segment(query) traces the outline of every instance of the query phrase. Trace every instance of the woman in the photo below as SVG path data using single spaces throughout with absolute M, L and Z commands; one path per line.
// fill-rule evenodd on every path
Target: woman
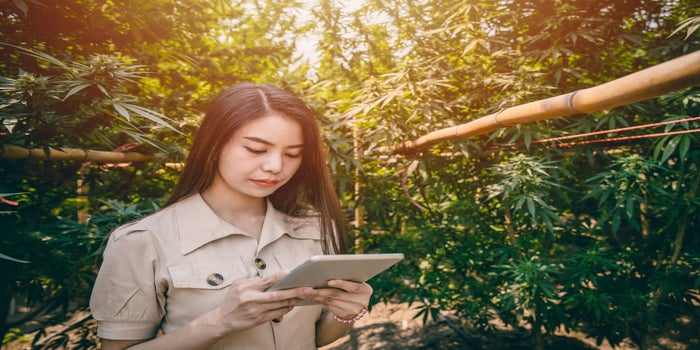
M 193 144 L 180 179 L 166 205 L 155 214 L 118 228 L 110 235 L 90 303 L 104 349 L 312 349 L 329 343 L 346 333 L 355 321 L 365 314 L 373 289 L 367 284 L 339 280 L 329 281 L 330 289 L 299 288 L 270 292 L 264 290 L 312 255 L 342 253 L 347 251 L 343 218 L 325 161 L 320 133 L 312 111 L 298 97 L 278 88 L 247 83 L 229 88 L 215 99 L 208 110 Z M 314 305 L 294 306 L 304 300 L 316 301 Z

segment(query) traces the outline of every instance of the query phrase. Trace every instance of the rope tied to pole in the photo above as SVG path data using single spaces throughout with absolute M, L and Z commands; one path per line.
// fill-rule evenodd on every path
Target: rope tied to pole
M 494 114 L 493 113 L 493 118 L 496 125 L 501 126 L 499 127 L 504 128 L 508 126 L 502 123 L 498 120 L 498 116 L 504 111 L 507 109 L 501 109 L 501 110 Z M 455 135 L 456 137 L 460 135 Z
M 567 105 L 571 111 L 575 113 L 575 114 L 579 114 L 582 113 L 582 112 L 576 109 L 573 102 L 574 96 L 579 92 L 578 90 L 568 94 L 567 101 Z

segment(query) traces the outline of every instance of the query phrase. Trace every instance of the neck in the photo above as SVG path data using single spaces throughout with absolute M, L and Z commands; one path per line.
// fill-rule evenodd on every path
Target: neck
M 223 220 L 237 227 L 257 240 L 259 240 L 267 207 L 265 198 L 254 198 L 248 197 L 245 200 L 215 195 L 216 191 L 205 190 L 201 194 L 203 199 L 218 216 Z

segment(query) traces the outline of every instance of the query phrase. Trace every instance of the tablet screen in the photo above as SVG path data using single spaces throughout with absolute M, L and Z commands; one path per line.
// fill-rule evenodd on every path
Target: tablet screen
M 326 286 L 327 281 L 334 279 L 338 279 L 359 282 L 365 282 L 403 259 L 404 255 L 400 253 L 394 253 L 392 254 L 350 254 L 328 255 L 317 255 L 312 257 L 292 270 L 289 274 L 271 286 L 267 291 L 300 287 L 311 287 L 318 288 Z

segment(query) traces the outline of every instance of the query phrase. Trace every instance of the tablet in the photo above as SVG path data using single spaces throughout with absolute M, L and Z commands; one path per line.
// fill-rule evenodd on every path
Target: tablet
M 359 282 L 365 282 L 403 259 L 404 255 L 400 253 L 393 253 L 391 254 L 350 254 L 328 255 L 317 255 L 312 257 L 292 270 L 290 273 L 267 289 L 269 291 L 301 287 L 311 287 L 318 288 L 326 286 L 327 281 L 334 279 L 338 279 Z

